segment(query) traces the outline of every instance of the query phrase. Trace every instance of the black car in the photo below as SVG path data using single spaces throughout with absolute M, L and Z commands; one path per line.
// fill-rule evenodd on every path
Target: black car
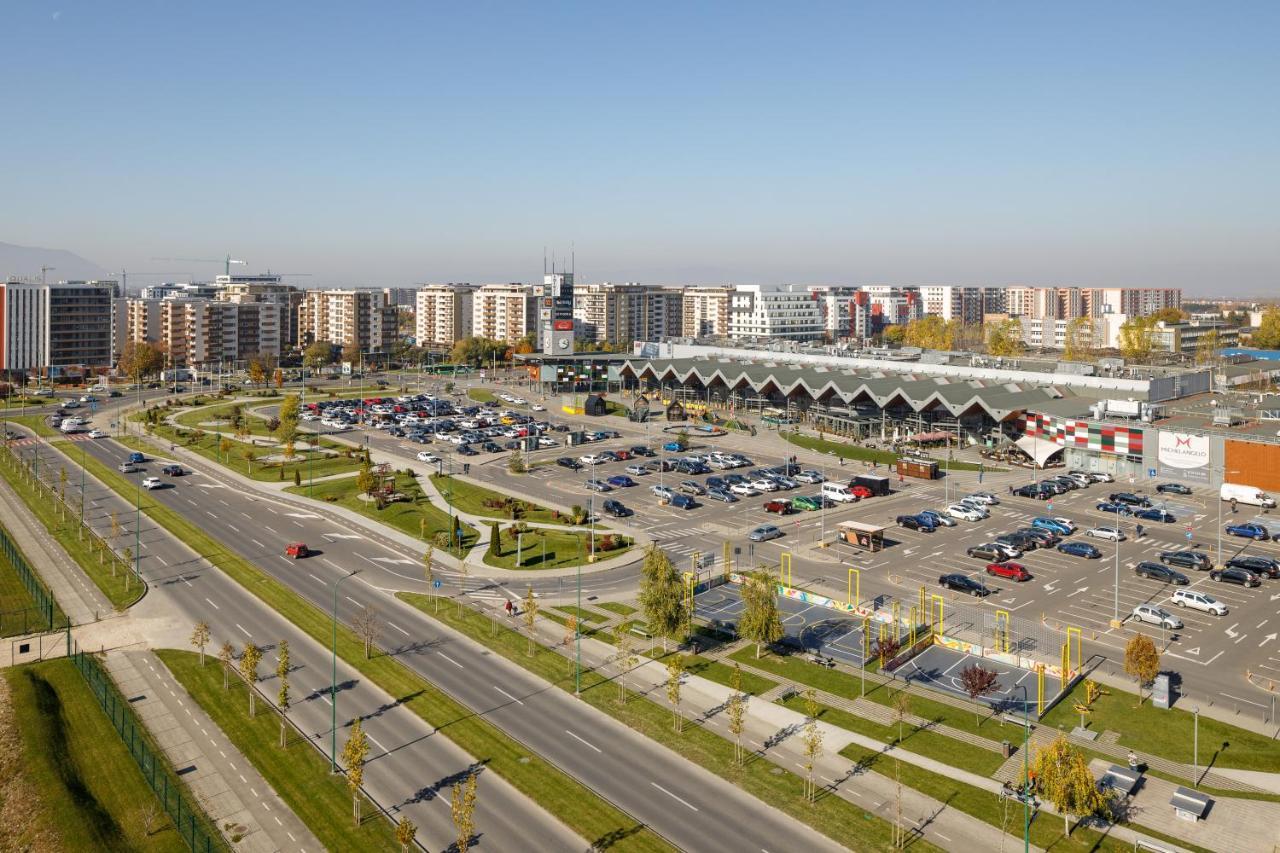
M 500 452 L 502 448 L 496 443 L 492 441 L 485 441 L 482 445 L 482 449 L 487 452 L 492 453 Z
M 161 474 L 168 476 L 183 476 L 186 472 L 180 465 L 174 464 L 164 466 L 161 470 Z
M 479 455 L 478 452 L 469 445 L 462 445 L 457 448 L 457 453 L 464 456 L 474 456 Z
M 1062 538 L 1052 531 L 1042 528 L 1028 528 L 1021 528 L 1015 531 L 1014 535 L 1021 536 L 1034 541 L 1040 547 L 1047 548 L 1054 547 Z
M 1177 520 L 1171 513 L 1157 508 L 1146 508 L 1136 510 L 1133 514 L 1134 518 L 1165 523 L 1172 523 Z
M 1255 555 L 1240 555 L 1227 560 L 1225 564 L 1226 568 L 1240 568 L 1258 575 L 1274 579 L 1280 576 L 1280 562 L 1272 558 Z
M 649 448 L 637 445 L 632 447 L 630 451 L 634 456 L 651 457 L 655 456 L 655 452 Z
M 1184 485 L 1176 483 L 1163 483 L 1156 486 L 1157 493 L 1166 493 L 1182 495 L 1188 495 L 1192 494 L 1192 490 L 1188 487 Z
M 988 544 L 982 544 L 969 547 L 966 551 L 967 556 L 979 558 L 993 562 L 1003 562 L 1008 559 L 1004 551 L 994 545 Z
M 1108 500 L 1112 503 L 1118 503 L 1130 506 L 1136 506 L 1147 507 L 1151 506 L 1151 502 L 1149 498 L 1129 493 L 1114 493 L 1109 496 Z
M 1036 485 L 1025 485 L 1015 489 L 1013 494 L 1017 496 L 1043 500 L 1051 496 L 1047 492 L 1042 490 Z
M 561 466 L 573 470 L 579 470 L 583 465 L 576 460 L 570 457 L 561 457 L 556 460 L 556 463 Z
M 980 582 L 961 574 L 949 574 L 940 576 L 939 583 L 944 588 L 971 595 L 975 597 L 984 597 L 990 594 L 990 590 Z
M 1209 575 L 1210 579 L 1216 582 L 1232 583 L 1248 587 L 1256 587 L 1261 585 L 1261 580 L 1255 573 L 1243 568 L 1224 568 L 1219 570 L 1211 571 Z
M 918 515 L 901 515 L 896 518 L 897 525 L 911 530 L 918 530 L 928 532 L 934 532 L 935 526 L 923 520 Z
M 603 510 L 605 514 L 619 518 L 631 515 L 631 511 L 620 502 L 614 499 L 610 499 L 603 502 Z
M 1180 573 L 1163 564 L 1150 561 L 1141 561 L 1135 568 L 1135 574 L 1144 578 L 1158 580 L 1180 586 L 1189 584 L 1188 578 Z
M 1039 543 L 1029 537 L 1016 534 L 1003 534 L 994 538 L 996 543 L 1016 549 L 1019 551 L 1028 551 L 1037 548 Z
M 1173 551 L 1169 552 L 1161 552 L 1159 556 L 1161 561 L 1165 564 L 1202 571 L 1212 569 L 1213 563 L 1207 554 L 1197 551 Z

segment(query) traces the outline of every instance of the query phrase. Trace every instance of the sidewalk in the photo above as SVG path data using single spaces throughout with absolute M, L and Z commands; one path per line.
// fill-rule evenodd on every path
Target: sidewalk
M 121 692 L 220 831 L 229 837 L 242 836 L 233 848 L 248 853 L 270 853 L 274 851 L 320 851 L 324 847 L 194 701 L 183 698 L 186 694 L 151 651 L 115 651 L 106 656 L 105 663 Z

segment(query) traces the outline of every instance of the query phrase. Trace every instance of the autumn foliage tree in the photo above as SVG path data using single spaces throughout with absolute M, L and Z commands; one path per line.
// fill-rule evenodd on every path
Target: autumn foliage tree
M 1052 744 L 1036 751 L 1033 767 L 1036 788 L 1040 794 L 1060 811 L 1064 818 L 1064 834 L 1070 834 L 1070 817 L 1082 818 L 1094 814 L 1110 815 L 1108 801 L 1098 787 L 1083 753 L 1069 744 L 1061 733 Z
M 962 688 L 974 704 L 975 722 L 978 722 L 978 700 L 990 694 L 997 687 L 999 676 L 995 671 L 986 669 L 978 664 L 972 664 L 961 670 L 960 677 Z
M 1126 673 L 1137 681 L 1140 705 L 1143 700 L 1143 688 L 1151 684 L 1159 673 L 1160 665 L 1160 656 L 1151 638 L 1144 634 L 1136 634 L 1126 643 L 1124 664 Z

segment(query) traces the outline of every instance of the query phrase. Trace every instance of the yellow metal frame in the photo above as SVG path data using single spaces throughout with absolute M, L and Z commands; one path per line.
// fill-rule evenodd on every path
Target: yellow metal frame
M 723 556 L 724 574 L 726 581 L 733 569 L 731 559 L 731 544 L 727 539 L 723 544 Z
M 1077 671 L 1082 665 L 1082 629 L 1077 627 L 1068 627 L 1066 630 L 1066 641 L 1068 649 L 1067 662 L 1071 672 Z M 1074 635 L 1076 643 L 1075 650 L 1075 667 L 1070 667 L 1070 643 Z
M 1038 698 L 1037 703 L 1038 716 L 1043 715 L 1045 700 L 1044 694 L 1045 686 L 1045 667 L 1043 663 L 1036 664 Z
M 919 600 L 917 610 L 917 612 L 921 618 L 928 612 L 926 606 L 926 588 L 922 585 L 919 589 Z
M 870 617 L 864 617 L 862 626 L 863 642 L 863 658 L 864 666 L 870 655 L 870 634 L 869 629 Z
M 1010 645 L 1009 639 L 1011 620 L 1011 616 L 1009 612 L 1004 610 L 995 610 L 996 624 L 996 631 L 995 638 L 997 651 L 1008 654 Z
M 846 605 L 850 604 L 856 607 L 860 602 L 860 570 L 856 568 L 849 568 L 847 578 L 847 588 Z M 851 599 L 851 595 L 856 597 Z
M 901 627 L 901 608 L 900 603 L 896 598 L 892 601 L 891 610 L 892 623 L 896 631 L 899 631 Z
M 1060 690 L 1065 691 L 1067 683 L 1069 679 L 1069 639 L 1063 643 L 1061 653 L 1060 686 Z
M 793 586 L 792 556 L 791 552 L 783 552 L 780 556 L 779 568 L 780 576 L 780 580 L 784 586 L 789 587 Z
M 702 553 L 701 551 L 695 551 L 690 555 L 691 565 L 691 571 L 696 575 L 697 571 L 698 571 Z
M 920 616 L 917 607 L 913 605 L 909 609 L 909 623 L 908 627 L 910 644 L 914 646 L 917 641 L 917 631 L 920 620 Z
M 684 602 L 688 613 L 692 614 L 694 607 L 694 592 L 696 585 L 696 573 L 692 572 L 684 572 L 682 574 L 684 585 Z
M 944 633 L 944 614 L 945 598 L 940 595 L 934 594 L 930 596 L 929 621 L 932 636 L 937 636 Z

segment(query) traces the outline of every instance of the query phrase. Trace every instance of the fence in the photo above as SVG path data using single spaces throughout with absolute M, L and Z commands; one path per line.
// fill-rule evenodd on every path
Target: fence
M 215 838 L 202 811 L 191 805 L 172 771 L 147 740 L 144 727 L 139 723 L 127 703 L 119 694 L 114 683 L 94 657 L 76 647 L 71 655 L 71 659 L 85 680 L 148 783 L 159 799 L 182 839 L 193 852 L 202 853 L 226 849 L 219 837 Z
M 57 608 L 53 597 L 39 576 L 32 568 L 21 550 L 5 528 L 0 527 L 0 551 L 30 597 L 33 603 L 31 607 L 0 613 L 0 636 L 27 634 L 37 631 L 51 631 L 66 628 L 65 619 L 56 619 Z

